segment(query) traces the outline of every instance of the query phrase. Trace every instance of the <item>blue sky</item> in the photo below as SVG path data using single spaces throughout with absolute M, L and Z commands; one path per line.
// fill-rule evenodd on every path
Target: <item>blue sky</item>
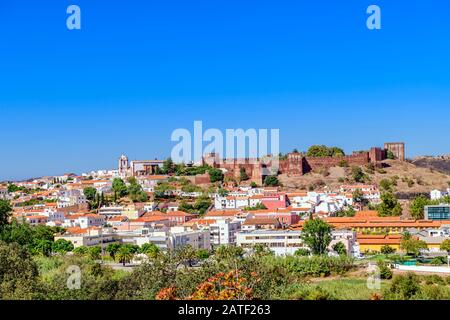
M 283 153 L 296 148 L 303 150 L 312 144 L 338 145 L 348 152 L 381 145 L 386 141 L 406 141 L 408 156 L 450 153 L 447 140 L 450 135 L 450 2 L 440 0 L 347 0 L 337 1 L 211 0 L 117 1 L 95 0 L 24 1 L 2 0 L 0 6 L 0 135 L 2 143 L 0 158 L 0 180 L 115 167 L 117 159 L 123 151 L 132 159 L 163 158 L 169 155 L 174 143 L 170 141 L 171 132 L 177 128 L 192 128 L 194 120 L 203 120 L 205 128 L 279 128 Z M 372 32 L 366 28 L 366 8 L 371 4 L 380 5 L 382 12 L 382 30 Z M 66 7 L 71 4 L 80 5 L 82 17 L 82 31 L 69 31 L 66 27 Z

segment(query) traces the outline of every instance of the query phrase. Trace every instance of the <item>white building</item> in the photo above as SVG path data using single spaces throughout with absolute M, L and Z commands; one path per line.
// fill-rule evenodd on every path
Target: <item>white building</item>
M 450 188 L 449 188 L 445 191 L 436 190 L 432 190 L 430 193 L 430 196 L 431 200 L 437 200 L 450 195 Z
M 171 248 L 175 248 L 184 246 L 189 245 L 195 249 L 205 249 L 210 250 L 211 247 L 210 242 L 210 234 L 209 230 L 193 230 L 189 228 L 182 226 L 171 227 L 170 230 L 169 239 Z
M 7 199 L 8 195 L 8 189 L 3 187 L 0 187 L 0 199 Z
M 63 190 L 58 198 L 57 204 L 57 208 L 62 208 L 87 203 L 87 202 L 86 198 L 82 192 L 82 191 L 75 189 L 71 189 L 73 190 Z
M 236 245 L 236 233 L 241 230 L 241 221 L 222 220 L 218 220 L 217 222 L 212 224 L 209 226 L 210 230 L 210 240 L 211 244 L 215 246 L 226 245 Z
M 99 215 L 95 214 L 88 214 L 78 218 L 78 223 L 80 227 L 81 228 L 100 227 L 104 225 L 105 224 L 105 220 L 104 216 Z
M 241 232 L 237 232 L 237 245 L 248 251 L 252 250 L 255 245 L 259 244 L 267 247 L 277 255 L 293 255 L 299 248 L 305 248 L 300 236 L 302 231 L 286 230 L 266 230 L 260 229 L 255 231 Z

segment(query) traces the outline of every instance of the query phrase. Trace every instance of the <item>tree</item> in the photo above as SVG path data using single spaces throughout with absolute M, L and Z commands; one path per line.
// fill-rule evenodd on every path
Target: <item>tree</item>
M 253 254 L 258 257 L 275 255 L 273 254 L 275 253 L 266 246 L 261 244 L 255 244 L 252 249 L 253 249 Z
M 351 169 L 353 181 L 361 183 L 365 182 L 365 175 L 363 171 L 360 167 L 354 166 Z
M 130 180 L 130 185 L 127 190 L 127 192 L 130 198 L 133 202 L 145 202 L 148 200 L 148 196 L 143 190 L 141 186 L 133 176 L 133 180 Z
M 342 242 L 338 242 L 332 246 L 332 248 L 334 251 L 340 255 L 347 255 L 347 250 L 345 246 Z
M 212 183 L 217 182 L 221 182 L 224 180 L 224 176 L 223 172 L 220 169 L 212 168 L 208 170 L 208 172 L 210 176 L 210 182 Z
M 26 300 L 37 299 L 40 290 L 39 283 L 39 278 L 38 267 L 30 255 L 28 250 L 16 243 L 8 244 L 0 240 L 0 299 L 9 300 L 25 299 Z
M 206 194 L 202 194 L 201 196 L 197 198 L 194 204 L 193 208 L 201 215 L 205 213 L 212 204 L 212 201 L 210 197 Z
M 450 252 L 450 239 L 447 239 L 443 241 L 440 246 L 440 250 Z
M 364 194 L 361 189 L 357 188 L 352 194 L 352 198 L 354 203 L 358 204 L 362 207 L 368 203 L 367 199 L 365 198 Z
M 380 252 L 383 254 L 391 254 L 395 252 L 396 250 L 390 246 L 389 245 L 385 245 L 381 247 Z
M 379 216 L 400 216 L 402 213 L 402 209 L 401 205 L 395 197 L 391 192 L 386 192 L 381 195 L 381 202 L 379 206 L 378 205 L 378 210 Z
M 427 245 L 425 241 L 419 240 L 411 236 L 409 233 L 405 232 L 402 237 L 400 245 L 401 249 L 405 251 L 407 254 L 412 256 L 417 257 L 422 249 L 427 249 Z
M 73 243 L 64 239 L 59 239 L 52 244 L 52 252 L 59 253 L 63 255 L 73 250 L 74 248 Z
M 87 187 L 83 189 L 83 193 L 88 201 L 92 201 L 94 200 L 97 193 L 97 190 L 95 188 L 91 187 Z
M 252 181 L 250 185 L 252 188 L 256 188 L 259 186 L 255 183 L 257 182 Z
M 122 197 L 126 196 L 128 192 L 127 188 L 123 180 L 119 178 L 114 178 L 112 184 L 112 189 L 117 196 L 121 198 Z
M 75 248 L 73 251 L 73 253 L 76 255 L 83 256 L 88 254 L 89 252 L 89 251 L 88 247 L 84 246 L 82 246 Z
M 314 255 L 321 255 L 326 254 L 327 248 L 331 241 L 331 233 L 332 227 L 327 223 L 323 220 L 319 219 L 309 219 L 304 225 L 302 231 L 301 238 L 305 244 L 309 247 Z
M 392 270 L 386 262 L 380 259 L 380 260 L 377 261 L 377 266 L 379 270 L 380 274 L 380 279 L 384 279 L 388 280 L 392 278 L 393 274 Z
M 277 177 L 275 176 L 266 176 L 264 180 L 264 186 L 279 186 L 279 181 Z
M 10 218 L 12 214 L 12 208 L 9 202 L 5 200 L 1 200 L 0 198 L 0 230 L 7 224 L 8 224 Z
M 162 171 L 162 172 L 166 174 L 170 174 L 174 172 L 174 164 L 171 158 L 169 157 L 163 162 Z
M 47 240 L 43 239 L 34 239 L 34 241 L 31 247 L 31 252 L 36 255 L 47 256 L 47 257 L 51 255 L 52 249 L 52 241 Z
M 382 179 L 380 182 L 380 187 L 382 191 L 388 192 L 392 192 L 393 190 L 393 184 L 391 180 L 386 179 Z
M 296 256 L 308 256 L 310 255 L 310 251 L 308 249 L 300 248 L 301 249 L 297 249 L 294 254 Z
M 145 254 L 151 258 L 156 258 L 160 253 L 160 249 L 155 244 L 151 243 L 144 243 L 140 248 L 139 252 Z
M 391 160 L 395 159 L 395 157 L 394 153 L 390 150 L 388 150 L 386 154 L 387 159 L 391 159 Z
M 240 179 L 241 181 L 245 181 L 249 179 L 249 178 L 244 167 L 241 167 L 240 170 Z
M 125 246 L 121 246 L 117 252 L 116 255 L 117 260 L 125 266 L 127 264 L 125 263 L 130 263 L 133 258 L 134 254 L 130 248 L 131 247 Z
M 115 260 L 117 252 L 118 252 L 122 245 L 118 243 L 109 243 L 106 248 L 106 252 L 108 252 L 112 259 Z
M 340 157 L 345 156 L 345 154 L 343 150 L 337 147 L 328 147 L 324 145 L 313 145 L 308 149 L 307 153 L 307 157 Z
M 210 254 L 208 250 L 204 249 L 198 249 L 196 253 L 197 258 L 201 260 L 205 260 L 209 258 Z
M 221 197 L 226 197 L 228 194 L 228 190 L 225 189 L 220 187 L 218 190 L 218 195 Z
M 418 220 L 423 219 L 424 219 L 424 207 L 430 204 L 429 198 L 428 200 L 426 197 L 422 195 L 417 197 L 411 202 L 409 209 L 410 213 L 413 218 Z
M 101 259 L 101 256 L 102 250 L 100 246 L 93 246 L 88 248 L 88 253 L 89 257 L 93 260 L 97 260 Z
M 233 246 L 229 245 L 222 245 L 215 249 L 214 256 L 218 261 L 224 260 L 242 258 L 244 254 L 242 247 Z

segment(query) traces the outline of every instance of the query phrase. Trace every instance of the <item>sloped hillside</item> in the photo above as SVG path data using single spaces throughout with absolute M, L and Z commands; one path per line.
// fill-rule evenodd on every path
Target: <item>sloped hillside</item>
M 442 155 L 444 156 L 430 157 L 419 157 L 412 159 L 411 163 L 419 167 L 428 168 L 444 173 L 450 173 L 450 155 Z
M 397 185 L 395 186 L 396 192 L 415 193 L 429 193 L 430 190 L 435 189 L 443 190 L 449 187 L 450 175 L 438 171 L 434 169 L 426 168 L 407 162 L 403 162 L 395 160 L 387 160 L 382 163 L 384 168 L 369 168 L 365 166 L 360 167 L 366 176 L 366 182 L 379 185 L 380 181 L 384 179 L 395 180 Z M 280 175 L 279 179 L 286 189 L 304 189 L 306 190 L 326 185 L 329 187 L 334 188 L 344 183 L 353 183 L 352 168 L 335 167 L 319 172 L 312 172 L 303 176 L 289 177 L 286 175 Z

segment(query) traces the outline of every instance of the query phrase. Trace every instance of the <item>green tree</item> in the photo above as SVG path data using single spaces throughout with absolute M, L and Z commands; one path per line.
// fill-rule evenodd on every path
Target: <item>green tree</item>
M 133 258 L 134 254 L 129 246 L 121 246 L 117 252 L 115 256 L 116 256 L 118 262 L 122 263 L 124 267 L 127 263 L 130 263 Z
M 411 202 L 409 209 L 411 216 L 415 219 L 424 219 L 424 210 L 425 206 L 429 205 L 431 201 L 424 196 L 422 195 L 417 197 Z
M 275 176 L 266 176 L 264 180 L 264 186 L 279 186 L 280 184 L 278 178 Z
M 364 195 L 364 194 L 361 189 L 357 188 L 352 194 L 353 203 L 358 204 L 362 207 L 368 204 L 368 202 Z
M 386 299 L 403 300 L 407 300 L 412 299 L 416 296 L 420 294 L 421 290 L 420 285 L 420 281 L 417 275 L 410 272 L 405 275 L 398 275 L 394 277 L 389 288 L 385 291 L 383 295 Z
M 352 177 L 355 182 L 357 182 L 361 183 L 365 182 L 365 175 L 363 171 L 360 167 L 354 166 L 351 169 Z
M 385 255 L 395 253 L 396 250 L 392 247 L 388 245 L 385 245 L 381 247 L 380 252 L 383 254 L 387 254 Z
M 386 192 L 381 195 L 381 202 L 379 206 L 378 205 L 378 210 L 379 216 L 400 216 L 402 213 L 402 209 L 401 205 L 395 197 L 391 192 Z
M 85 246 L 82 246 L 75 248 L 73 251 L 74 254 L 80 256 L 84 256 L 88 254 L 89 252 L 89 248 Z
M 338 242 L 332 246 L 332 248 L 337 254 L 342 255 L 347 255 L 347 250 L 345 246 L 342 242 Z
M 218 190 L 218 195 L 221 197 L 226 197 L 228 194 L 228 190 L 225 189 L 220 187 Z
M 100 246 L 91 246 L 93 247 L 89 247 L 88 250 L 89 257 L 93 260 L 97 260 L 101 259 L 101 256 L 102 250 Z
M 224 180 L 224 176 L 223 172 L 220 169 L 212 168 L 208 170 L 208 172 L 210 176 L 210 182 L 212 183 L 217 182 L 221 182 Z
M 94 200 L 97 193 L 97 190 L 95 188 L 91 187 L 87 187 L 83 189 L 83 192 L 85 196 L 88 201 L 92 201 Z
M 308 256 L 310 255 L 310 251 L 308 249 L 300 248 L 301 249 L 297 249 L 294 254 L 296 256 Z
M 119 250 L 122 246 L 121 244 L 117 243 L 111 243 L 106 246 L 106 252 L 108 252 L 112 259 L 115 260 L 116 260 L 116 255 Z
M 30 255 L 28 250 L 16 243 L 8 244 L 4 242 L 0 241 L 0 299 L 7 300 L 15 300 L 20 299 L 29 300 L 39 298 L 40 289 L 39 282 L 39 275 L 37 266 Z
M 52 244 L 52 252 L 58 253 L 63 255 L 73 250 L 74 248 L 73 243 L 64 239 L 59 239 Z
M 405 251 L 407 254 L 412 256 L 417 257 L 422 249 L 427 249 L 427 245 L 425 241 L 419 240 L 411 236 L 409 233 L 405 232 L 402 237 L 400 245 L 401 249 Z
M 127 192 L 130 198 L 133 202 L 146 202 L 148 199 L 148 195 L 144 192 L 142 188 L 139 184 L 134 177 L 132 178 L 135 180 L 131 180 Z
M 12 214 L 12 208 L 9 202 L 5 200 L 1 200 L 0 198 L 0 230 L 6 225 L 7 225 Z
M 123 180 L 119 178 L 114 178 L 112 184 L 112 189 L 117 196 L 121 198 L 122 197 L 126 196 L 128 192 L 127 188 Z
M 222 245 L 215 249 L 214 256 L 218 261 L 225 260 L 235 259 L 242 258 L 244 254 L 244 250 L 240 247 L 228 245 Z
M 163 162 L 162 171 L 165 174 L 170 174 L 174 173 L 175 167 L 173 162 L 171 158 L 169 157 Z
M 393 184 L 391 180 L 386 179 L 382 179 L 380 182 L 380 189 L 385 192 L 392 192 L 393 190 Z
M 340 157 L 345 156 L 345 154 L 343 150 L 337 147 L 328 147 L 324 145 L 313 145 L 308 149 L 307 153 L 307 157 Z
M 208 250 L 204 249 L 198 249 L 196 253 L 197 258 L 201 260 L 205 260 L 209 258 L 210 254 Z
M 440 248 L 440 250 L 450 252 L 450 239 L 446 239 L 441 243 Z
M 243 181 L 249 180 L 249 178 L 244 167 L 241 167 L 240 170 L 240 180 Z
M 210 197 L 206 194 L 202 194 L 201 196 L 197 198 L 195 202 L 193 207 L 195 211 L 196 211 L 201 215 L 205 213 L 212 204 L 212 201 Z
M 52 241 L 47 240 L 43 239 L 34 239 L 33 243 L 31 247 L 31 252 L 36 255 L 47 256 L 47 257 L 51 255 L 52 249 Z
M 387 159 L 395 159 L 394 153 L 390 150 L 388 150 L 386 154 Z
M 328 223 L 321 219 L 308 219 L 304 225 L 302 231 L 301 238 L 305 244 L 309 247 L 314 255 L 322 255 L 327 252 L 327 248 L 331 241 L 331 235 L 332 227 Z
M 152 243 L 144 243 L 140 248 L 139 252 L 145 254 L 151 258 L 155 258 L 160 254 L 160 250 L 159 247 Z

